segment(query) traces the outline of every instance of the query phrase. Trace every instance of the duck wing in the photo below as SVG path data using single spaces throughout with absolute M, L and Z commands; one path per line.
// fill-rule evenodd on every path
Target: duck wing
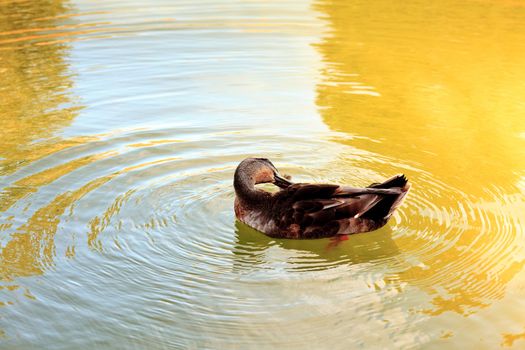
M 359 217 L 372 208 L 386 196 L 392 196 L 401 194 L 400 189 L 370 188 L 356 188 L 327 184 L 294 184 L 276 193 L 274 197 L 274 204 L 272 210 L 274 214 L 274 221 L 281 230 L 290 231 L 292 236 L 296 235 L 303 238 L 325 237 L 340 234 L 353 233 L 350 220 Z

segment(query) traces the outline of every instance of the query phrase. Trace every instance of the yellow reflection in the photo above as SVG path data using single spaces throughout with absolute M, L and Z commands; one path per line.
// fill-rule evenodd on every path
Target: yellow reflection
M 12 234 L 9 241 L 3 246 L 0 252 L 0 281 L 10 281 L 15 277 L 28 276 L 42 274 L 47 266 L 52 265 L 55 254 L 55 237 L 62 215 L 84 196 L 118 176 L 134 170 L 167 161 L 165 160 L 157 160 L 122 169 L 93 180 L 73 191 L 67 191 L 59 195 L 47 205 L 37 210 L 27 222 L 16 230 L 16 233 Z M 84 165 L 115 155 L 114 151 L 81 158 L 76 160 L 42 172 L 21 180 L 16 183 L 29 191 L 36 191 L 37 187 L 44 185 Z M 111 217 L 118 213 L 123 203 L 135 191 L 129 190 L 114 201 L 101 218 L 95 217 L 90 223 L 91 230 L 88 234 L 87 241 L 89 248 L 101 250 L 101 244 L 97 239 L 99 234 L 109 223 Z M 74 256 L 74 247 L 67 247 L 66 256 Z M 20 197 L 18 193 L 15 198 Z M 21 191 L 22 195 L 27 194 Z
M 39 187 L 49 184 L 63 176 L 81 167 L 114 154 L 114 152 L 106 152 L 106 153 L 91 155 L 79 158 L 67 163 L 61 164 L 53 168 L 50 168 L 22 179 L 16 182 L 12 186 L 4 188 L 0 194 L 0 212 L 5 211 L 21 199 L 37 191 Z
M 68 146 L 58 140 L 49 138 L 59 129 L 69 124 L 76 115 L 79 107 L 73 105 L 68 91 L 72 84 L 68 70 L 68 65 L 64 60 L 68 47 L 64 45 L 37 46 L 30 39 L 18 44 L 15 42 L 24 37 L 26 32 L 30 32 L 33 39 L 38 39 L 40 36 L 59 26 L 52 20 L 36 22 L 35 19 L 43 17 L 53 17 L 66 13 L 64 1 L 44 2 L 40 1 L 18 2 L 4 2 L 0 8 L 0 71 L 2 79 L 2 87 L 0 91 L 0 113 L 2 121 L 0 144 L 0 175 L 11 173 L 23 165 Z M 44 138 L 49 139 L 44 142 L 34 142 Z
M 61 218 L 65 211 L 84 196 L 90 192 L 106 183 L 114 177 L 118 173 L 115 173 L 92 181 L 77 190 L 66 192 L 58 196 L 49 204 L 37 210 L 27 223 L 20 227 L 17 231 L 5 245 L 0 253 L 0 280 L 9 281 L 15 277 L 36 275 L 43 273 L 45 266 L 52 265 L 55 252 L 54 238 Z
M 69 46 L 59 44 L 39 46 L 35 43 L 46 33 L 59 29 L 68 29 L 68 26 L 61 26 L 54 19 L 67 13 L 66 3 L 60 0 L 50 1 L 2 1 L 0 8 L 0 74 L 1 78 L 0 99 L 0 176 L 8 175 L 33 162 L 64 149 L 88 142 L 89 138 L 75 138 L 66 141 L 55 136 L 56 132 L 70 123 L 77 114 L 79 107 L 74 104 L 69 93 L 72 83 L 65 58 Z M 89 184 L 78 190 L 62 194 L 34 213 L 32 217 L 9 237 L 3 237 L 0 253 L 0 281 L 7 283 L 5 289 L 15 292 L 19 285 L 10 285 L 16 277 L 41 274 L 46 265 L 52 264 L 54 253 L 54 236 L 61 216 L 66 208 L 90 189 Z M 0 216 L 6 220 L 5 212 L 19 200 L 73 170 L 89 163 L 104 155 L 97 155 L 82 158 L 30 175 L 6 187 L 0 188 Z M 0 233 L 12 229 L 13 222 L 0 222 Z M 28 289 L 24 289 L 23 297 L 34 298 Z M 5 305 L 13 303 L 9 300 Z
M 503 337 L 503 341 L 501 344 L 502 346 L 511 347 L 515 344 L 513 343 L 519 340 L 525 340 L 525 331 L 523 332 L 518 334 L 514 334 L 508 333 L 502 335 Z
M 326 64 L 325 76 L 326 82 L 318 86 L 318 100 L 325 122 L 335 130 L 371 137 L 381 143 L 370 143 L 367 147 L 380 153 L 420 163 L 440 179 L 479 194 L 492 183 L 506 185 L 512 184 L 525 169 L 525 143 L 519 134 L 525 131 L 525 105 L 522 100 L 525 93 L 525 47 L 523 22 L 525 9 L 521 7 L 511 8 L 488 3 L 447 1 L 431 4 L 422 1 L 394 2 L 383 0 L 373 2 L 336 0 L 318 3 L 318 8 L 326 14 L 333 30 L 318 47 Z M 377 92 L 381 97 L 351 93 L 363 85 L 369 86 L 368 91 Z
M 525 129 L 525 64 L 525 8 L 514 2 L 470 1 L 372 1 L 319 0 L 315 7 L 324 14 L 330 30 L 316 47 L 324 60 L 323 81 L 317 86 L 317 103 L 324 121 L 331 129 L 360 137 L 340 141 L 381 155 L 381 160 L 368 159 L 360 165 L 386 174 L 394 171 L 394 163 L 407 165 L 404 169 L 414 184 L 412 195 L 403 208 L 403 223 L 412 234 L 399 236 L 396 241 L 402 251 L 410 252 L 418 263 L 403 274 L 403 278 L 428 290 L 433 296 L 433 307 L 425 312 L 436 315 L 448 310 L 465 314 L 503 296 L 507 283 L 522 269 L 525 257 L 523 212 L 525 200 L 519 189 L 519 181 L 525 173 L 525 141 L 522 136 Z

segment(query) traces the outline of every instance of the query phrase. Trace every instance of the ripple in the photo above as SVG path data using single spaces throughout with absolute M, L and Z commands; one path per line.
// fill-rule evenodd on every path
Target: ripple
M 460 297 L 466 300 L 460 304 L 460 313 L 484 305 L 483 300 L 501 297 L 506 282 L 496 283 L 489 276 L 495 273 L 507 274 L 507 266 L 517 263 L 514 252 L 521 237 L 513 232 L 520 218 L 506 209 L 513 204 L 513 199 L 496 187 L 487 192 L 487 198 L 481 202 L 415 168 L 395 170 L 395 161 L 383 157 L 388 173 L 405 171 L 414 184 L 410 197 L 395 215 L 390 226 L 375 233 L 354 236 L 340 248 L 330 249 L 329 243 L 282 241 L 275 241 L 239 224 L 233 232 L 231 175 L 239 159 L 257 153 L 256 149 L 245 149 L 245 154 L 239 153 L 239 145 L 248 145 L 248 135 L 196 128 L 133 131 L 99 136 L 84 144 L 73 146 L 32 163 L 6 178 L 11 183 L 2 192 L 12 202 L 4 203 L 5 213 L 24 211 L 16 219 L 27 224 L 5 226 L 5 231 L 30 233 L 44 228 L 45 233 L 40 233 L 32 238 L 40 241 L 44 252 L 50 244 L 46 237 L 52 237 L 59 225 L 69 226 L 76 222 L 88 222 L 87 245 L 92 249 L 117 254 L 125 249 L 134 253 L 142 262 L 150 254 L 173 257 L 179 266 L 193 266 L 187 272 L 194 276 L 209 275 L 210 268 L 222 273 L 253 274 L 260 280 L 262 271 L 270 278 L 281 275 L 281 270 L 315 274 L 333 269 L 339 274 L 341 268 L 362 270 L 387 265 L 401 277 L 401 281 L 426 289 L 435 296 L 433 314 L 447 311 L 446 301 Z M 348 182 L 361 185 L 385 177 L 364 167 L 372 157 L 376 163 L 383 158 L 370 153 L 359 152 L 350 158 L 341 155 L 341 169 L 357 166 L 351 180 L 346 172 L 326 172 L 322 169 L 298 167 L 292 163 L 283 162 L 282 171 L 298 176 L 299 180 Z M 38 255 L 32 264 L 40 269 L 46 269 L 53 257 L 48 254 Z M 306 140 L 296 139 L 297 148 L 311 147 Z M 49 202 L 49 193 L 60 193 L 60 189 L 69 189 Z M 445 288 L 447 295 L 443 296 L 434 289 L 435 284 Z M 259 136 L 290 144 L 291 140 L 280 140 L 278 136 Z M 44 216 L 52 226 L 36 223 Z M 293 159 L 298 154 L 290 154 L 287 159 Z M 89 203 L 98 203 L 94 209 Z M 206 278 L 196 283 L 206 283 Z
M 403 233 L 395 238 L 404 240 L 410 237 L 417 245 L 410 243 L 407 249 L 402 252 L 414 266 L 402 273 L 409 283 L 417 285 L 435 295 L 430 308 L 425 311 L 435 315 L 450 311 L 468 314 L 481 307 L 488 306 L 487 301 L 497 299 L 503 296 L 508 280 L 522 268 L 523 261 L 516 258 L 515 252 L 520 251 L 523 232 L 516 234 L 516 221 L 518 217 L 513 212 L 506 209 L 509 205 L 508 198 L 502 195 L 502 190 L 498 189 L 496 193 L 487 191 L 487 196 L 481 200 L 450 186 L 440 182 L 421 172 L 414 180 L 414 189 L 404 208 L 398 212 L 399 217 L 393 225 L 393 230 Z M 446 294 L 441 293 L 435 286 L 446 289 Z M 501 276 L 495 280 L 495 276 Z
M 523 140 L 518 118 L 505 126 L 494 120 L 460 118 L 466 110 L 449 109 L 435 117 L 438 101 L 460 106 L 468 89 L 460 82 L 459 94 L 447 89 L 448 80 L 426 83 L 424 77 L 464 76 L 460 74 L 428 70 L 429 60 L 410 48 L 409 41 L 427 42 L 407 25 L 385 21 L 370 21 L 368 16 L 350 16 L 365 29 L 349 33 L 330 18 L 331 3 L 318 2 L 319 14 L 303 2 L 230 4 L 181 2 L 145 7 L 138 3 L 114 1 L 95 4 L 78 0 L 69 11 L 61 1 L 40 8 L 36 2 L 17 1 L 0 32 L 1 71 L 7 84 L 0 91 L 1 107 L 9 112 L 3 120 L 0 199 L 0 304 L 9 345 L 86 347 L 88 341 L 104 347 L 155 348 L 304 348 L 304 343 L 332 348 L 364 347 L 409 348 L 426 345 L 436 335 L 453 334 L 442 329 L 442 323 L 473 322 L 493 319 L 490 306 L 507 303 L 518 309 L 519 297 L 508 299 L 511 282 L 523 268 L 525 183 L 517 152 L 504 153 Z M 240 159 L 255 155 L 268 157 L 295 181 L 334 182 L 365 186 L 397 173 L 406 173 L 414 187 L 388 225 L 374 232 L 355 235 L 335 246 L 329 239 L 302 241 L 272 239 L 234 220 L 232 175 Z M 482 89 L 506 96 L 519 72 L 508 59 L 505 66 L 516 75 L 497 74 L 503 83 Z M 473 89 L 472 101 L 483 102 L 494 98 Z M 342 20 L 346 10 L 368 7 L 340 4 Z M 416 84 L 398 86 L 404 73 Z M 392 55 L 378 54 L 377 48 L 391 47 Z M 394 35 L 399 28 L 407 29 L 402 41 Z M 371 35 L 361 42 L 352 41 L 361 34 Z M 512 125 L 513 135 L 500 137 Z M 481 149 L 488 137 L 494 144 Z M 482 79 L 476 86 L 490 86 Z M 462 56 L 466 50 L 450 50 Z M 400 59 L 382 62 L 381 57 Z M 504 101 L 517 99 L 519 92 Z
M 331 141 L 316 141 L 252 131 L 225 132 L 221 129 L 187 128 L 132 130 L 95 136 L 83 144 L 76 144 L 27 165 L 5 178 L 10 182 L 2 193 L 12 201 L 4 205 L 6 214 L 16 213 L 17 220 L 3 229 L 18 238 L 4 246 L 4 252 L 26 250 L 27 255 L 13 260 L 3 273 L 4 279 L 53 273 L 56 265 L 74 266 L 75 274 L 83 275 L 81 286 L 93 292 L 92 283 L 102 280 L 126 281 L 122 287 L 114 287 L 122 293 L 131 286 L 139 291 L 126 297 L 120 306 L 126 311 L 131 302 L 147 305 L 148 312 L 139 314 L 152 325 L 164 322 L 175 313 L 188 315 L 184 328 L 186 336 L 173 343 L 181 346 L 188 343 L 199 332 L 213 332 L 225 345 L 229 336 L 240 337 L 240 343 L 249 344 L 257 327 L 270 327 L 266 320 L 269 316 L 282 320 L 296 318 L 309 322 L 328 335 L 330 327 L 322 317 L 309 318 L 303 313 L 304 305 L 316 313 L 336 314 L 350 302 L 364 305 L 353 310 L 373 324 L 381 312 L 388 312 L 381 300 L 395 298 L 415 287 L 425 291 L 432 297 L 429 306 L 420 310 L 429 315 L 438 315 L 448 310 L 466 314 L 487 305 L 489 300 L 501 298 L 508 280 L 521 263 L 515 254 L 517 243 L 522 237 L 515 235 L 515 225 L 520 221 L 519 212 L 507 209 L 521 201 L 520 197 L 507 196 L 499 187 L 490 188 L 482 202 L 412 166 L 403 166 L 396 160 L 349 147 L 325 164 L 314 164 L 305 159 L 304 150 L 332 146 Z M 264 152 L 284 171 L 300 181 L 335 181 L 364 185 L 398 172 L 405 172 L 414 185 L 407 200 L 384 229 L 356 236 L 332 248 L 329 240 L 300 241 L 271 239 L 235 221 L 232 210 L 234 194 L 231 183 L 232 174 L 240 159 L 260 152 L 258 146 L 248 141 L 255 135 L 260 139 L 270 139 L 276 143 L 274 152 Z M 79 303 L 97 302 L 94 312 L 110 307 L 97 293 L 90 295 L 81 294 Z M 297 146 L 285 157 L 279 153 L 281 144 Z M 302 337 L 309 337 L 309 327 L 296 330 Z M 38 244 L 28 251 L 24 236 Z M 253 322 L 239 334 L 239 322 Z M 321 298 L 307 292 L 311 287 L 324 294 Z M 329 171 L 331 162 L 338 163 L 337 171 Z M 22 262 L 33 267 L 20 272 Z M 373 171 L 372 164 L 382 172 Z M 327 294 L 336 304 L 330 304 Z

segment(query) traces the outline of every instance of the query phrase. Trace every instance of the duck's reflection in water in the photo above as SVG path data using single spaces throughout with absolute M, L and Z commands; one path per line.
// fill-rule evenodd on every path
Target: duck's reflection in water
M 381 229 L 363 234 L 348 235 L 348 239 L 336 242 L 332 239 L 299 240 L 273 239 L 236 220 L 235 224 L 236 234 L 236 244 L 233 252 L 235 256 L 235 264 L 237 268 L 242 269 L 259 267 L 263 269 L 277 267 L 289 270 L 303 270 L 308 271 L 328 269 L 339 266 L 349 266 L 366 263 L 373 264 L 389 264 L 401 253 L 392 237 L 392 229 L 388 226 Z

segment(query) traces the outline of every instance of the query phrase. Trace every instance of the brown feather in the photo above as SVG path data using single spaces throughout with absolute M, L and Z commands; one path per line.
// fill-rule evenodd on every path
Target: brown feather
M 282 185 L 282 178 L 276 173 L 275 179 L 279 178 L 281 191 L 270 195 L 254 188 L 255 178 L 258 183 L 262 179 L 271 178 L 270 170 L 276 172 L 275 167 L 267 159 L 256 158 L 243 161 L 236 171 L 236 177 L 234 183 L 236 187 L 236 216 L 240 220 L 270 236 L 288 238 L 316 238 L 370 231 L 385 225 L 392 213 L 400 204 L 410 188 L 408 181 L 404 175 L 399 175 L 379 184 L 373 184 L 365 188 L 356 188 L 331 184 L 308 184 L 302 183 Z

